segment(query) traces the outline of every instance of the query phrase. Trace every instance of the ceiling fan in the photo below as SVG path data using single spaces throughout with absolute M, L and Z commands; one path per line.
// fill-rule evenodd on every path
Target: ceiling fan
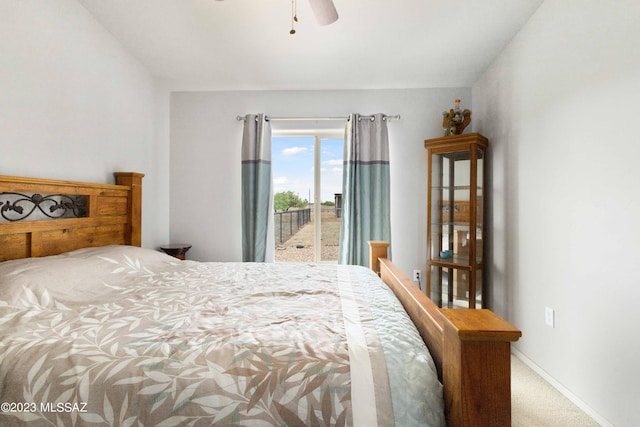
M 334 23 L 338 18 L 338 13 L 332 0 L 309 0 L 310 6 L 318 24 L 323 25 L 328 25 Z M 295 34 L 294 23 L 298 22 L 297 13 L 297 0 L 292 0 L 292 27 L 289 34 Z M 225 0 L 216 0 L 220 2 Z
M 338 13 L 332 0 L 308 0 L 317 22 L 321 25 L 328 25 L 334 22 L 338 19 Z M 297 13 L 297 0 L 292 0 L 292 27 L 289 33 L 293 35 L 297 32 L 294 27 L 295 22 L 298 22 Z

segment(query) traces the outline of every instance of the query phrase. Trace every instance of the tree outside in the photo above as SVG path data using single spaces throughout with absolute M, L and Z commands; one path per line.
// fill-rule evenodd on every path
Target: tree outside
M 300 196 L 292 191 L 286 191 L 282 192 L 279 192 L 274 195 L 274 207 L 276 211 L 286 211 L 290 208 L 303 208 L 308 205 L 308 201 L 305 199 L 301 199 Z

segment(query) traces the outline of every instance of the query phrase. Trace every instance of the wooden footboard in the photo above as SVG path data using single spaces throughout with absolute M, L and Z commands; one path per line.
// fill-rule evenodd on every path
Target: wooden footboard
M 447 425 L 452 426 L 511 426 L 510 343 L 520 338 L 522 332 L 489 310 L 457 309 L 440 309 L 387 258 L 388 243 L 371 241 L 370 246 L 371 267 L 394 292 L 411 318 L 431 353 L 438 370 L 438 374 L 443 384 Z

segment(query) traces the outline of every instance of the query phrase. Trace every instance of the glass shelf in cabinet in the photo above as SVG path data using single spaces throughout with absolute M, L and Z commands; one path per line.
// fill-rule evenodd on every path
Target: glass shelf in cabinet
M 443 267 L 469 269 L 469 256 L 458 255 L 454 254 L 452 257 L 446 258 L 442 258 L 439 256 L 432 256 L 431 260 L 433 265 L 437 265 Z
M 455 221 L 453 222 L 434 222 L 433 221 L 432 226 L 436 228 L 443 227 L 461 227 L 455 229 L 459 229 L 462 231 L 468 231 L 470 226 L 470 222 L 464 221 Z M 480 231 L 480 227 L 478 224 L 477 227 L 478 231 Z M 461 228 L 464 227 L 464 229 Z
M 466 255 L 461 255 L 455 254 L 451 257 L 447 258 L 442 258 L 439 256 L 432 256 L 430 261 L 432 265 L 436 265 L 441 267 L 452 268 L 466 269 L 467 270 L 471 268 L 469 257 Z M 476 262 L 475 269 L 481 268 L 482 260 L 482 256 L 476 256 Z
M 431 188 L 435 190 L 470 190 L 472 186 L 468 185 L 464 185 L 450 186 L 443 185 L 441 186 L 432 186 Z M 481 189 L 481 187 L 477 187 L 475 188 Z

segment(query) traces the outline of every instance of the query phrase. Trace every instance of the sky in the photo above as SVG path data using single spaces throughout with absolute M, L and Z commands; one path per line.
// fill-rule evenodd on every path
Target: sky
M 302 199 L 313 201 L 314 195 L 314 137 L 272 137 L 272 165 L 273 187 L 274 194 L 285 191 L 293 191 Z M 334 201 L 334 193 L 342 193 L 343 147 L 343 139 L 322 139 L 320 152 L 321 162 L 321 202 Z

